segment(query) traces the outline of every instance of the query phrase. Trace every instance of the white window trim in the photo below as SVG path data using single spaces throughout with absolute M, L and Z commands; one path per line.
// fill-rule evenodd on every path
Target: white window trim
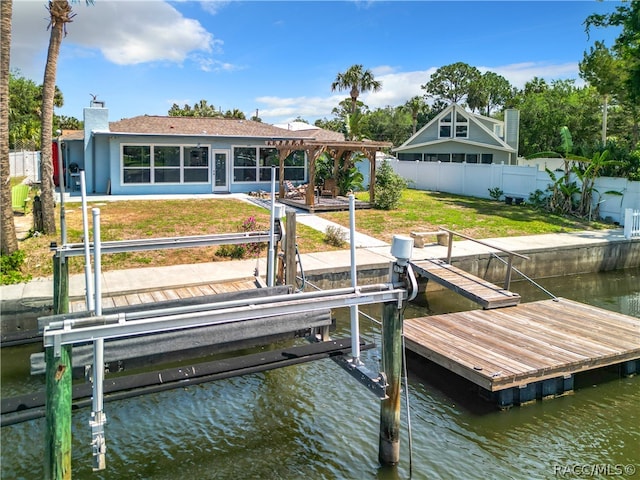
M 265 167 L 260 166 L 260 149 L 273 149 L 275 148 L 267 145 L 232 145 L 230 149 L 230 180 L 232 184 L 240 184 L 269 183 L 271 180 L 260 180 L 260 169 Z M 256 163 L 255 167 L 240 166 L 236 167 L 235 162 L 235 150 L 238 148 L 248 148 L 255 149 L 256 157 Z M 245 181 L 235 180 L 235 168 L 242 169 L 256 168 L 256 179 L 252 181 Z M 308 175 L 308 160 L 306 152 L 304 154 L 304 165 L 301 167 L 285 167 L 285 171 L 288 168 L 303 168 L 304 172 L 302 177 L 306 179 Z
M 171 185 L 206 185 L 211 183 L 211 155 L 212 150 L 210 145 L 188 144 L 179 144 L 149 143 L 140 142 L 136 143 L 120 143 L 120 185 L 124 187 L 129 186 Z M 124 147 L 150 147 L 150 167 L 131 167 L 134 168 L 148 168 L 150 171 L 150 182 L 132 182 L 124 183 L 124 176 L 125 170 L 124 161 Z M 178 147 L 180 151 L 180 167 L 158 167 L 159 169 L 180 168 L 180 182 L 155 182 L 154 151 L 155 147 Z M 200 182 L 184 182 L 184 169 L 200 169 L 204 170 L 205 167 L 185 167 L 184 156 L 184 148 L 194 147 L 198 148 L 207 147 L 207 180 Z

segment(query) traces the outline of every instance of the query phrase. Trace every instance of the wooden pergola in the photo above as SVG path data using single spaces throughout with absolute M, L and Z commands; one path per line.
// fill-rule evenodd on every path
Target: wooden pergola
M 345 155 L 349 156 L 355 152 L 361 153 L 370 160 L 370 183 L 369 187 L 370 203 L 373 203 L 375 195 L 374 191 L 376 164 L 375 160 L 376 152 L 391 148 L 393 143 L 387 142 L 361 141 L 327 141 L 300 139 L 294 140 L 276 140 L 266 141 L 267 145 L 277 149 L 279 156 L 279 192 L 280 198 L 284 198 L 285 194 L 284 177 L 284 161 L 292 152 L 301 150 L 305 151 L 309 163 L 307 188 L 305 202 L 307 206 L 313 207 L 315 203 L 315 183 L 316 161 L 324 152 L 333 159 L 333 178 L 337 178 L 340 160 Z

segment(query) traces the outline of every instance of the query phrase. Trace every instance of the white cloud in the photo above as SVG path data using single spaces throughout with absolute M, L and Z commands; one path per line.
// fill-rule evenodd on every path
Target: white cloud
M 204 57 L 221 51 L 222 42 L 215 39 L 197 20 L 186 18 L 168 3 L 156 1 L 97 1 L 90 6 L 79 3 L 72 6 L 76 16 L 68 26 L 68 34 L 63 43 L 66 53 L 76 56 L 92 55 L 94 51 L 100 51 L 107 60 L 118 65 L 132 65 L 149 62 L 170 62 L 179 64 L 192 57 L 198 59 L 198 64 L 202 66 Z M 16 0 L 14 4 L 12 43 L 12 67 L 22 69 L 27 76 L 33 72 L 35 65 L 44 65 L 49 34 L 46 30 L 48 13 L 40 1 Z
M 360 98 L 370 109 L 383 108 L 387 106 L 398 106 L 403 104 L 415 95 L 421 96 L 425 93 L 421 86 L 426 83 L 438 67 L 431 67 L 425 70 L 401 72 L 390 66 L 380 66 L 371 69 L 376 79 L 382 81 L 382 89 L 377 92 L 365 92 Z M 260 117 L 271 123 L 276 123 L 280 121 L 289 121 L 299 116 L 303 117 L 313 123 L 317 118 L 332 118 L 331 111 L 347 96 L 347 93 L 323 97 L 285 97 L 267 96 L 255 98 L 257 102 L 265 104 L 266 108 L 260 110 Z M 571 78 L 578 78 L 578 63 L 555 64 L 539 62 L 524 62 L 492 67 L 477 67 L 483 72 L 489 70 L 504 76 L 512 85 L 518 88 L 523 88 L 526 83 L 537 76 L 548 81 L 553 80 Z

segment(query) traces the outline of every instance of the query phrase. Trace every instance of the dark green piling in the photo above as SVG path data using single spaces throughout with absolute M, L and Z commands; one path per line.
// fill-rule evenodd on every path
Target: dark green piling
M 53 313 L 57 315 L 57 314 L 69 313 L 69 272 L 67 259 L 57 253 L 53 257 Z
M 46 364 L 46 425 L 44 478 L 50 480 L 71 479 L 71 456 L 72 444 L 71 421 L 72 389 L 72 377 L 71 346 L 60 346 L 59 356 L 55 355 L 54 347 L 47 347 L 45 352 Z

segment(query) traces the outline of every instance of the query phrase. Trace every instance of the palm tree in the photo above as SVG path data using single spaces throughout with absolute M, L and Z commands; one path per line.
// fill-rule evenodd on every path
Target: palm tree
M 10 67 L 10 54 L 12 11 L 12 0 L 1 0 L 0 5 L 0 35 L 2 42 L 0 49 L 0 184 L 0 193 L 1 215 L 0 227 L 1 231 L 0 244 L 1 253 L 9 255 L 18 250 L 18 246 L 12 208 L 11 195 L 9 152 L 9 89 Z
M 382 88 L 382 83 L 374 78 L 373 73 L 369 70 L 363 70 L 363 65 L 357 64 L 352 66 L 345 73 L 338 73 L 335 80 L 331 86 L 331 91 L 342 90 L 350 90 L 351 104 L 351 115 L 355 113 L 357 106 L 357 100 L 360 94 L 367 91 L 378 91 Z
M 417 120 L 420 113 L 424 113 L 428 107 L 423 96 L 414 96 L 409 100 L 405 103 L 404 107 L 411 115 L 412 119 L 413 135 L 415 135 L 417 128 Z
M 55 208 L 52 159 L 53 113 L 56 91 L 56 83 L 57 66 L 62 39 L 66 33 L 66 24 L 71 22 L 75 15 L 68 0 L 50 0 L 47 8 L 50 15 L 50 21 L 48 27 L 51 31 L 42 89 L 43 93 L 41 116 L 41 154 L 42 226 L 44 234 L 51 234 L 56 232 L 54 209 Z M 86 0 L 87 5 L 92 4 L 94 0 Z

